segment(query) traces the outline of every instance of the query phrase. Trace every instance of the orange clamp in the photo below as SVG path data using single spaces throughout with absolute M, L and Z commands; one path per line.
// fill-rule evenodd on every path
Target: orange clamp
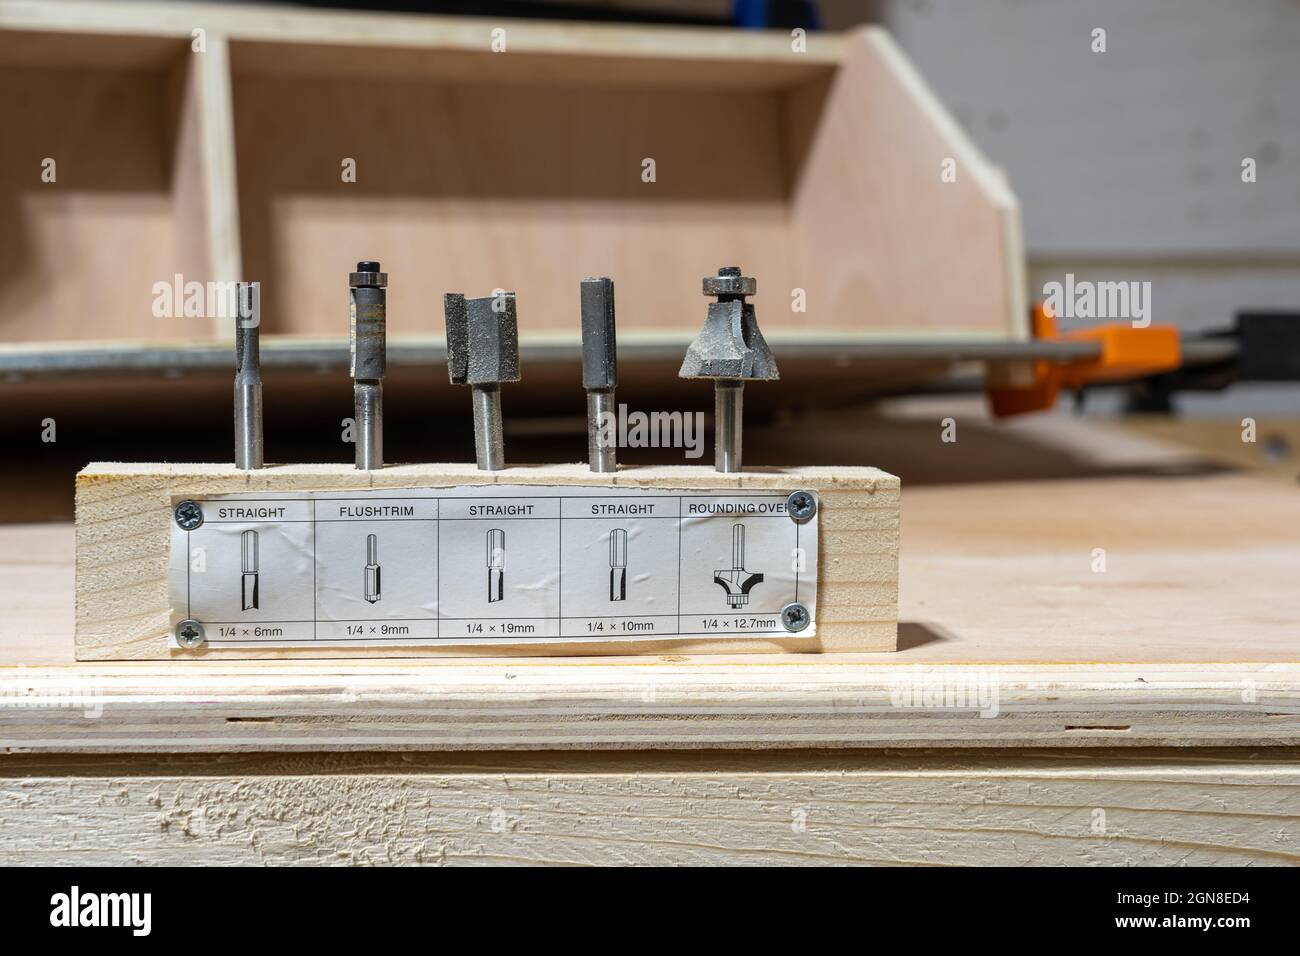
M 1043 303 L 1034 305 L 1031 318 L 1033 337 L 1040 340 L 1069 341 L 1098 341 L 1102 348 L 1097 357 L 1064 362 L 1041 359 L 1032 360 L 1032 372 L 1024 383 L 999 380 L 985 387 L 993 414 L 999 418 L 1053 407 L 1061 387 L 1076 389 L 1095 383 L 1122 381 L 1173 370 L 1181 365 L 1179 331 L 1172 325 L 1134 327 L 1129 324 L 1117 323 L 1058 333 L 1054 316 Z

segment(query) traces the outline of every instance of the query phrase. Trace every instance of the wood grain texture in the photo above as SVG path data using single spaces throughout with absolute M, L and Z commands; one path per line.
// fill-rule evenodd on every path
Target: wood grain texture
M 703 466 L 625 468 L 613 476 L 596 476 L 583 465 L 522 466 L 484 474 L 470 465 L 409 465 L 362 473 L 346 465 L 280 466 L 244 473 L 229 465 L 108 464 L 88 465 L 77 478 L 77 654 L 81 660 L 153 660 L 175 658 L 181 667 L 202 658 L 502 657 L 775 652 L 842 652 L 894 650 L 896 640 L 899 479 L 873 468 L 763 469 L 723 476 Z M 670 640 L 580 644 L 540 643 L 456 648 L 454 643 L 430 648 L 207 648 L 198 654 L 167 649 L 170 609 L 166 578 L 169 556 L 172 497 L 271 489 L 277 492 L 374 488 L 427 488 L 479 484 L 573 485 L 629 487 L 780 489 L 811 488 L 819 492 L 818 623 L 815 637 L 798 639 Z
M 0 862 L 8 864 L 140 865 L 314 864 L 541 865 L 643 864 L 1112 865 L 1296 865 L 1300 860 L 1293 836 L 1300 821 L 1300 752 L 1095 752 L 836 755 L 539 755 L 530 759 L 400 757 L 376 755 L 193 759 L 8 758 L 0 763 Z
M 881 655 L 804 655 L 713 657 L 534 658 L 509 660 L 160 662 L 84 663 L 68 667 L 0 667 L 0 746 L 10 751 L 74 752 L 443 750 L 447 751 L 983 747 L 1295 746 L 1300 743 L 1300 665 L 881 665 Z

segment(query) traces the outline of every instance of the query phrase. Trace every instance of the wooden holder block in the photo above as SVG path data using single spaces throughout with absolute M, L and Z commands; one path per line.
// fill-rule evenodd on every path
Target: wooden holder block
M 78 474 L 76 484 L 76 655 L 79 660 L 241 659 L 246 658 L 481 657 L 718 654 L 765 652 L 852 652 L 896 650 L 900 479 L 874 468 L 815 467 L 757 470 L 723 475 L 703 466 L 629 467 L 611 475 L 593 474 L 583 465 L 516 466 L 499 472 L 482 472 L 470 465 L 403 465 L 366 473 L 342 464 L 274 466 L 246 473 L 228 464 L 164 464 L 92 463 Z M 198 652 L 169 649 L 170 610 L 167 584 L 173 498 L 266 490 L 291 492 L 384 488 L 433 488 L 476 484 L 567 485 L 751 490 L 809 488 L 820 493 L 819 526 L 817 634 L 810 638 L 665 639 L 602 643 L 522 643 L 492 646 L 277 648 L 207 648 Z

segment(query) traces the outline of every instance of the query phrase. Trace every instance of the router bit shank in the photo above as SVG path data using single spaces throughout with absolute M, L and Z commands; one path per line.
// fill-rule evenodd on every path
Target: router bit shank
M 236 369 L 234 389 L 235 466 L 242 470 L 261 469 L 264 464 L 262 387 L 260 372 L 260 283 L 241 283 L 237 284 L 237 306 L 235 320 L 235 353 Z
M 582 279 L 580 296 L 583 364 L 583 385 L 587 392 L 589 468 L 594 472 L 612 472 L 617 470 L 617 438 L 611 425 L 614 419 L 614 392 L 617 380 L 614 284 L 608 277 L 590 277 Z
M 382 382 L 386 369 L 386 294 L 387 276 L 376 261 L 361 261 L 350 275 L 350 321 L 351 373 L 354 383 L 356 468 L 367 470 L 383 468 L 383 433 Z

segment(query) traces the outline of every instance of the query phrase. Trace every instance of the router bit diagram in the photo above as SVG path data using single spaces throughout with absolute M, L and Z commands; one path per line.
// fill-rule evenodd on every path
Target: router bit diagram
M 504 600 L 505 538 L 504 531 L 500 529 L 491 529 L 486 532 L 487 554 L 488 599 L 489 603 L 494 603 Z
M 818 514 L 801 522 L 791 518 L 815 492 L 795 487 L 736 489 L 637 486 L 598 488 L 588 486 L 481 482 L 465 485 L 406 488 L 383 482 L 379 487 L 306 491 L 260 489 L 174 500 L 169 581 L 176 647 L 187 649 L 180 625 L 191 620 L 207 626 L 206 642 L 255 647 L 394 645 L 529 642 L 552 639 L 591 641 L 816 633 Z M 789 606 L 801 617 L 782 617 Z
M 364 596 L 366 601 L 372 604 L 377 603 L 381 597 L 381 569 L 378 562 L 377 545 L 377 535 L 369 534 L 366 541 L 366 563 L 364 571 Z
M 241 535 L 241 607 L 245 611 L 259 608 L 259 533 L 255 530 L 244 530 Z
M 733 526 L 732 545 L 732 568 L 714 571 L 714 581 L 724 589 L 729 607 L 738 608 L 748 604 L 750 591 L 764 580 L 764 573 L 751 573 L 745 569 L 745 525 L 738 523 Z
M 618 527 L 611 532 L 610 541 L 610 580 L 609 595 L 611 601 L 626 601 L 627 530 Z

